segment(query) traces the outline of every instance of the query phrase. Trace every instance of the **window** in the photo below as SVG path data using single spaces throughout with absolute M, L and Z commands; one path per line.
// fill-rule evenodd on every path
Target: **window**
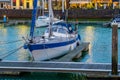
M 16 0 L 13 0 L 13 6 L 16 6 Z
M 57 27 L 55 27 L 53 28 L 52 29 L 53 32 L 57 32 Z M 49 27 L 46 31 L 46 33 L 49 33 Z
M 66 34 L 66 30 L 62 28 L 59 28 L 58 31 L 59 33 Z
M 3 3 L 1 3 L 1 8 L 3 8 Z
M 53 28 L 52 29 L 53 32 L 57 32 L 57 27 Z
M 20 0 L 20 6 L 23 6 L 23 0 Z
M 29 2 L 26 3 L 26 8 L 29 8 Z

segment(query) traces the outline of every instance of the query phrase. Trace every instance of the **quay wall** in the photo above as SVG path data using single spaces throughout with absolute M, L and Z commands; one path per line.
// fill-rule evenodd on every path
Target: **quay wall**
M 119 9 L 111 9 L 97 10 L 90 9 L 90 10 L 75 9 L 72 9 L 68 10 L 68 18 L 75 18 L 73 19 L 78 18 L 111 18 L 119 13 Z M 2 19 L 5 14 L 9 19 L 16 18 L 31 18 L 32 14 L 32 10 L 28 9 L 30 10 L 26 9 L 28 10 L 24 10 L 18 9 L 20 10 L 10 9 L 0 9 L 0 19 L 1 17 Z M 62 14 L 61 10 L 54 10 L 55 17 L 56 16 L 61 16 Z M 38 12 L 39 15 L 40 13 L 40 11 L 36 11 Z M 44 12 L 49 13 L 47 11 Z

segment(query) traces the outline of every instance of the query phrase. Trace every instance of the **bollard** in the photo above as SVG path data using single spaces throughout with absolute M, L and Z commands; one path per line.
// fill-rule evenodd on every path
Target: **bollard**
M 115 23 L 112 27 L 112 75 L 118 75 L 118 25 Z

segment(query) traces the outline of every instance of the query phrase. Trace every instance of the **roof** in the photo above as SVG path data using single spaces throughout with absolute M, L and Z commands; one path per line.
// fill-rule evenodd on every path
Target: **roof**
M 71 24 L 64 22 L 59 22 L 54 24 L 55 25 L 59 25 L 67 27 L 67 28 L 73 26 Z
M 70 34 L 71 33 L 73 32 L 72 24 L 71 24 L 64 22 L 60 22 L 53 24 L 56 25 L 60 25 L 67 28 Z M 70 29 L 71 26 L 71 31 Z
M 92 1 L 90 0 L 70 0 L 70 4 L 75 3 L 90 3 Z

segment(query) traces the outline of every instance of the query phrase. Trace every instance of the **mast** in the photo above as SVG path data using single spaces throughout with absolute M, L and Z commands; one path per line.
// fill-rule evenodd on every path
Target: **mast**
M 42 17 L 44 14 L 44 0 L 42 0 Z
M 47 0 L 49 1 L 49 21 L 50 19 L 49 26 L 49 39 L 52 35 L 52 30 L 53 18 L 53 13 L 51 0 Z
M 65 19 L 65 13 L 64 4 L 64 0 L 62 0 L 62 17 L 61 17 L 64 21 Z
M 64 13 L 64 0 L 62 0 L 62 13 Z
M 37 7 L 37 0 L 32 0 L 34 1 L 33 4 L 32 19 L 32 21 L 30 31 L 30 39 L 32 42 L 34 30 L 36 17 Z

